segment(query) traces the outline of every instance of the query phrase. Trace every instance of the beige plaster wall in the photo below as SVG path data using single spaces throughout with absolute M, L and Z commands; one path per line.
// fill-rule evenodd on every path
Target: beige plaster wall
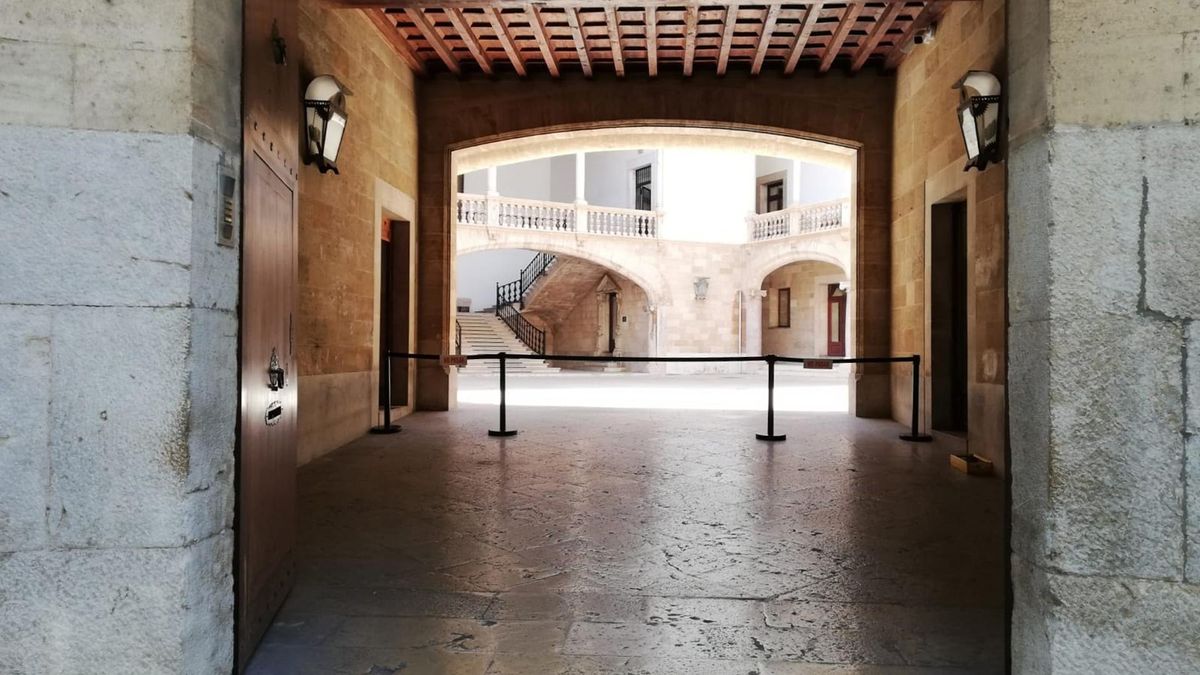
M 764 281 L 762 287 L 768 294 L 762 301 L 762 353 L 792 356 L 825 356 L 827 351 L 828 285 L 848 281 L 844 272 L 837 266 L 821 262 L 806 261 L 787 265 L 771 273 Z M 789 288 L 791 299 L 790 327 L 777 326 L 778 291 L 782 288 Z
M 362 12 L 336 10 L 317 0 L 300 1 L 301 71 L 306 80 L 318 74 L 333 74 L 353 92 L 347 99 L 348 126 L 338 162 L 339 174 L 322 174 L 313 166 L 304 166 L 299 180 L 299 299 L 297 323 L 298 365 L 300 376 L 300 434 L 299 461 L 303 463 L 355 438 L 376 423 L 377 399 L 380 223 L 383 217 L 414 220 L 416 187 L 416 134 L 415 87 L 413 75 Z
M 992 165 L 985 171 L 963 172 L 965 152 L 956 117 L 959 93 L 952 86 L 969 70 L 987 70 L 1004 79 L 1005 0 L 983 0 L 975 3 L 954 3 L 938 26 L 936 43 L 915 49 L 898 69 L 895 101 L 891 249 L 891 348 L 893 355 L 923 354 L 923 380 L 922 419 L 927 429 L 930 409 L 929 363 L 928 238 L 932 205 L 947 201 L 966 201 L 968 216 L 968 450 L 992 459 L 1003 470 L 1006 442 L 1005 419 L 1005 165 Z M 892 367 L 892 416 L 907 423 L 911 414 L 911 369 L 906 363 Z

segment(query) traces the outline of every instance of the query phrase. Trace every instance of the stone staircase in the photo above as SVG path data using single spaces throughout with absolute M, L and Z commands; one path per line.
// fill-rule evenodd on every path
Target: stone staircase
M 461 313 L 457 318 L 462 328 L 462 353 L 466 355 L 475 354 L 504 352 L 526 354 L 531 350 L 520 342 L 504 322 L 491 313 Z M 544 374 L 557 373 L 560 369 L 549 366 L 545 360 L 509 360 L 506 369 L 508 374 Z M 459 369 L 460 375 L 495 374 L 499 372 L 499 360 L 489 360 L 469 361 L 468 366 Z

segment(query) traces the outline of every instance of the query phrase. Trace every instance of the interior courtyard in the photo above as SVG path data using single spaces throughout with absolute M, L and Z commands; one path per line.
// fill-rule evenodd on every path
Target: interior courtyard
M 1200 310 L 1200 0 L 813 0 L 730 3 L 650 0 L 10 0 L 0 8 L 0 275 L 0 673 L 368 674 L 427 673 L 1193 673 L 1200 670 L 1200 457 L 1196 318 Z

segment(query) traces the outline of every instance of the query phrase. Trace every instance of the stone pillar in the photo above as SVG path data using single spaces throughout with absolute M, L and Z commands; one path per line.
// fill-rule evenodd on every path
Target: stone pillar
M 229 673 L 233 667 L 232 531 L 235 421 L 237 411 L 238 241 L 218 243 L 219 174 L 239 176 L 241 3 L 163 0 L 77 4 L 64 14 L 62 3 L 10 0 L 0 6 L 4 43 L 0 64 L 8 79 L 32 83 L 0 102 L 0 172 L 0 440 L 0 672 Z
M 1200 672 L 1200 436 L 1199 372 L 1200 342 L 1192 320 L 1200 316 L 1200 131 L 1194 124 L 1200 113 L 1194 82 L 1200 80 L 1200 16 L 1194 2 L 1146 0 L 1133 12 L 1118 0 L 1009 0 L 1008 106 L 1009 116 L 1009 381 L 1012 491 L 1013 667 L 1018 672 Z
M 578 204 L 586 204 L 586 154 L 578 151 L 575 155 L 575 202 Z
M 745 292 L 744 313 L 745 337 L 744 352 L 748 355 L 759 355 L 763 354 L 762 347 L 763 328 L 762 324 L 763 310 L 763 302 L 762 291 L 756 287 Z

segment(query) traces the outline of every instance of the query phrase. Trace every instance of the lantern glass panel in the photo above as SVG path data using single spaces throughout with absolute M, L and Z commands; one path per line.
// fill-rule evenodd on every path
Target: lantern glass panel
M 331 111 L 330 115 L 325 127 L 325 136 L 323 150 L 323 156 L 326 161 L 332 164 L 336 162 L 345 128 L 346 118 L 336 111 Z
M 959 111 L 962 135 L 966 146 L 967 154 L 969 160 L 973 161 L 979 157 L 980 153 L 980 147 L 979 138 L 976 120 L 971 111 L 969 106 L 964 105 Z

